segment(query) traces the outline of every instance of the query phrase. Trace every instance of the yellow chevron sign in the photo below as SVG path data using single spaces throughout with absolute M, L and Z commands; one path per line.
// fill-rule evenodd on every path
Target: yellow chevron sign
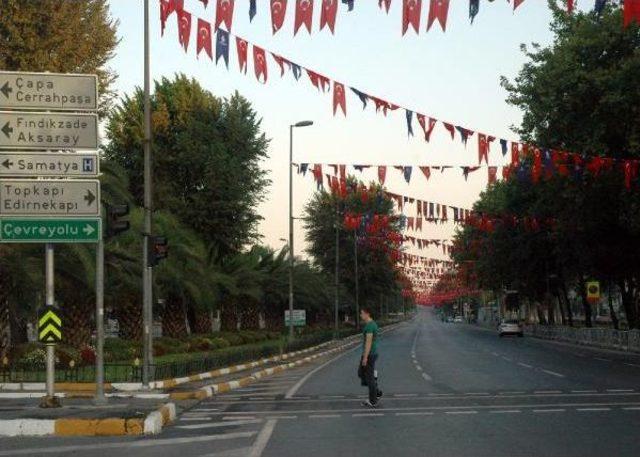
M 40 342 L 49 343 L 54 343 L 62 340 L 62 321 L 53 309 L 48 309 L 44 315 L 38 320 L 39 340 Z

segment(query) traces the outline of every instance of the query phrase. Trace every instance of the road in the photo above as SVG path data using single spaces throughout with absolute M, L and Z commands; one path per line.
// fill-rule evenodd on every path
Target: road
M 242 389 L 201 402 L 156 438 L 110 439 L 64 439 L 60 438 L 0 440 L 0 455 L 81 455 L 106 456 L 127 454 L 137 456 L 227 457 L 406 456 L 560 456 L 640 456 L 640 440 L 637 433 L 640 422 L 640 356 L 559 344 L 528 338 L 498 338 L 494 332 L 462 324 L 443 324 L 428 310 L 422 310 L 415 319 L 381 338 L 379 368 L 381 386 L 385 393 L 378 410 L 365 409 L 359 405 L 366 393 L 355 376 L 360 348 L 310 366 L 283 373 Z

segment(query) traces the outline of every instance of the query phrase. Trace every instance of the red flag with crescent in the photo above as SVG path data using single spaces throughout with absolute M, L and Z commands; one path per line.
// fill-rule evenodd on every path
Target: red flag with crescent
M 309 33 L 311 33 L 313 12 L 313 0 L 296 0 L 295 22 L 294 27 L 294 35 L 298 33 L 299 28 L 303 25 L 305 25 Z
M 253 45 L 253 49 L 254 67 L 256 77 L 259 81 L 261 80 L 260 76 L 263 76 L 263 83 L 267 83 L 268 73 L 267 64 L 265 50 L 257 46 Z
M 271 7 L 272 29 L 274 34 L 280 30 L 283 25 L 286 14 L 287 0 L 271 0 Z
M 210 23 L 200 18 L 198 20 L 197 50 L 197 56 L 199 56 L 200 51 L 204 49 L 208 56 L 212 59 L 212 48 L 211 31 L 211 27 Z
M 429 30 L 435 21 L 437 19 L 441 26 L 443 31 L 446 31 L 446 27 L 450 0 L 431 0 L 428 21 L 427 31 Z
M 421 16 L 422 0 L 403 0 L 403 29 L 402 34 L 404 35 L 407 31 L 410 24 L 413 27 L 416 33 L 419 33 L 420 19 Z
M 433 131 L 436 124 L 437 120 L 429 117 L 429 118 L 422 114 L 417 114 L 417 118 L 419 123 L 422 128 L 425 135 L 425 139 L 428 143 L 430 141 L 430 137 Z
M 247 70 L 247 62 L 248 46 L 248 42 L 239 37 L 236 37 L 236 45 L 240 70 L 246 74 Z
M 338 8 L 338 0 L 322 0 L 322 8 L 320 22 L 320 30 L 324 29 L 325 25 L 327 25 L 332 33 L 334 33 L 335 26 Z
M 322 90 L 322 92 L 326 92 L 326 87 L 330 84 L 330 80 L 326 77 L 319 74 L 313 71 L 307 69 L 307 73 L 313 86 L 317 88 L 318 90 Z
M 183 47 L 186 52 L 189 44 L 190 37 L 191 25 L 191 14 L 186 11 L 182 10 L 178 10 L 177 13 L 178 28 L 179 34 L 179 42 Z
M 163 36 L 166 26 L 166 22 L 169 16 L 173 11 L 169 9 L 173 7 L 173 4 L 168 1 L 170 0 L 160 0 L 160 9 L 161 31 L 161 36 Z
M 229 32 L 231 31 L 233 15 L 234 7 L 234 0 L 217 0 L 215 28 L 216 31 L 223 22 Z
M 333 111 L 334 117 L 339 106 L 342 110 L 344 115 L 346 116 L 346 97 L 345 92 L 344 85 L 340 83 L 334 81 L 333 90 Z

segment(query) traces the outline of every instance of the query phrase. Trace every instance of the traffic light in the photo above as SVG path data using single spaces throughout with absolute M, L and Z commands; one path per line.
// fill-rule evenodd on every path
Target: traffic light
M 148 266 L 157 266 L 161 260 L 168 258 L 168 241 L 167 237 L 150 235 L 148 239 Z
M 110 238 L 128 230 L 130 227 L 130 222 L 127 220 L 121 220 L 121 218 L 129 214 L 129 204 L 124 204 L 122 205 L 106 205 L 107 213 L 107 223 L 106 238 Z

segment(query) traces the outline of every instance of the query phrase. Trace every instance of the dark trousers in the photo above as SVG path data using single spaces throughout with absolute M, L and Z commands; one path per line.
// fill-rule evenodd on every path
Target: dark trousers
M 368 358 L 367 364 L 364 368 L 364 380 L 368 386 L 369 392 L 369 401 L 375 404 L 377 401 L 377 394 L 378 392 L 377 381 L 375 377 L 375 364 L 377 360 L 378 356 L 377 354 L 370 354 Z

